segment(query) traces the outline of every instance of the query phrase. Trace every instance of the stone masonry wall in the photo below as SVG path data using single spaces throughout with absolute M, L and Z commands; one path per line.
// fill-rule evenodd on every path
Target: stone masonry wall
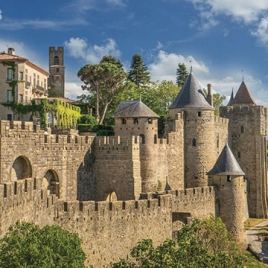
M 72 200 L 77 198 L 77 181 L 79 166 L 84 163 L 84 158 L 91 146 L 94 137 L 86 137 L 70 135 L 51 135 L 42 130 L 37 125 L 34 129 L 32 122 L 1 121 L 0 126 L 0 134 L 1 150 L 0 155 L 1 159 L 0 166 L 0 183 L 5 183 L 17 180 L 17 176 L 20 171 L 16 169 L 15 161 L 20 157 L 28 165 L 27 170 L 21 171 L 22 178 L 32 177 L 35 178 L 43 178 L 48 170 L 53 170 L 57 176 L 60 188 L 59 198 L 63 198 L 67 200 Z M 17 168 L 27 168 L 22 166 Z
M 245 177 L 248 181 L 247 186 L 249 210 L 250 217 L 261 217 L 265 218 L 268 216 L 267 205 L 267 167 L 266 146 L 267 124 L 267 109 L 262 106 L 236 106 L 232 107 L 228 106 L 229 107 L 221 107 L 220 112 L 221 116 L 229 118 L 229 144 L 234 155 L 245 173 Z

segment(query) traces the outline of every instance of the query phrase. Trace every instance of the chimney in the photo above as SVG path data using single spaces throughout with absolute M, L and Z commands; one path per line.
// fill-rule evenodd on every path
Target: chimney
M 210 105 L 213 106 L 213 98 L 212 89 L 212 85 L 211 84 L 207 84 L 208 93 L 207 98 Z
M 8 54 L 11 55 L 15 55 L 15 49 L 13 48 L 8 48 Z

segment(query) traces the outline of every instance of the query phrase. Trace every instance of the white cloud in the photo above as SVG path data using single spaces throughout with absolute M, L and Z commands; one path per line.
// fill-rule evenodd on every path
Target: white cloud
M 2 18 L 2 10 L 0 8 L 0 21 Z
M 222 14 L 230 16 L 235 20 L 239 20 L 248 23 L 258 20 L 260 16 L 268 10 L 268 1 L 266 0 L 251 1 L 245 0 L 235 0 L 237 1 L 229 0 L 187 0 L 193 3 L 196 9 L 209 12 L 213 15 L 217 15 Z
M 260 44 L 265 46 L 266 45 L 268 44 L 268 18 L 262 18 L 256 30 L 251 32 L 252 35 L 257 37 L 259 41 Z
M 65 42 L 65 46 L 69 52 L 72 57 L 83 59 L 85 62 L 90 63 L 99 63 L 103 56 L 107 55 L 111 55 L 117 58 L 121 55 L 120 51 L 117 47 L 115 40 L 111 39 L 107 39 L 105 44 L 101 46 L 97 45 L 89 45 L 85 39 L 77 38 L 70 38 L 70 40 Z
M 88 92 L 83 91 L 81 87 L 81 82 L 79 83 L 80 82 L 75 83 L 77 82 L 66 82 L 65 85 L 65 91 L 66 97 L 73 100 L 77 100 L 77 96 L 79 96 L 83 94 L 85 94 Z
M 208 74 L 209 70 L 207 66 L 202 62 L 201 61 L 197 61 L 193 56 L 189 56 L 185 57 L 184 56 L 173 53 L 168 54 L 168 53 L 162 50 L 160 50 L 154 62 L 147 66 L 150 72 L 152 81 L 158 81 L 156 80 L 162 81 L 164 80 L 176 82 L 176 72 L 179 63 L 184 63 L 186 66 L 189 73 L 190 70 L 191 65 L 195 74 Z

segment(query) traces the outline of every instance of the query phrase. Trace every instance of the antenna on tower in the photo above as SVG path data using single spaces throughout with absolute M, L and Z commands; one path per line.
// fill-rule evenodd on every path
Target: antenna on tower
M 242 74 L 242 82 L 244 82 L 244 75 L 243 70 L 241 70 Z

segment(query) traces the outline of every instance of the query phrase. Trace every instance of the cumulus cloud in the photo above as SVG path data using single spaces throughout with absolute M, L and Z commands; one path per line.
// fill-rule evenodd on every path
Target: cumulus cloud
M 262 18 L 256 30 L 251 31 L 251 33 L 252 35 L 257 37 L 261 45 L 267 46 L 268 42 L 268 18 Z
M 248 23 L 258 20 L 260 16 L 262 16 L 268 9 L 268 1 L 266 0 L 251 1 L 239 0 L 234 1 L 232 0 L 226 0 L 222 1 L 216 0 L 187 0 L 193 3 L 196 9 L 202 12 L 206 11 L 211 15 L 218 15 L 223 14 L 231 17 L 235 20 L 239 20 Z
M 157 56 L 154 61 L 154 62 L 147 66 L 150 71 L 151 77 L 153 81 L 157 81 L 157 80 L 161 81 L 166 80 L 175 82 L 176 80 L 176 72 L 179 63 L 184 63 L 186 66 L 188 70 L 189 73 L 191 65 L 195 74 L 208 74 L 209 70 L 207 66 L 202 62 L 201 61 L 197 61 L 193 56 L 189 56 L 185 57 L 184 56 L 173 53 L 168 53 L 162 50 L 160 50 L 157 55 Z
M 0 8 L 0 21 L 2 18 L 2 10 Z
M 79 58 L 88 63 L 99 63 L 103 56 L 107 55 L 111 55 L 117 58 L 121 55 L 120 51 L 117 47 L 117 45 L 114 39 L 107 39 L 105 44 L 101 45 L 92 45 L 87 43 L 87 40 L 79 38 L 70 38 L 70 40 L 65 42 L 65 46 L 68 50 L 69 54 L 75 58 Z

